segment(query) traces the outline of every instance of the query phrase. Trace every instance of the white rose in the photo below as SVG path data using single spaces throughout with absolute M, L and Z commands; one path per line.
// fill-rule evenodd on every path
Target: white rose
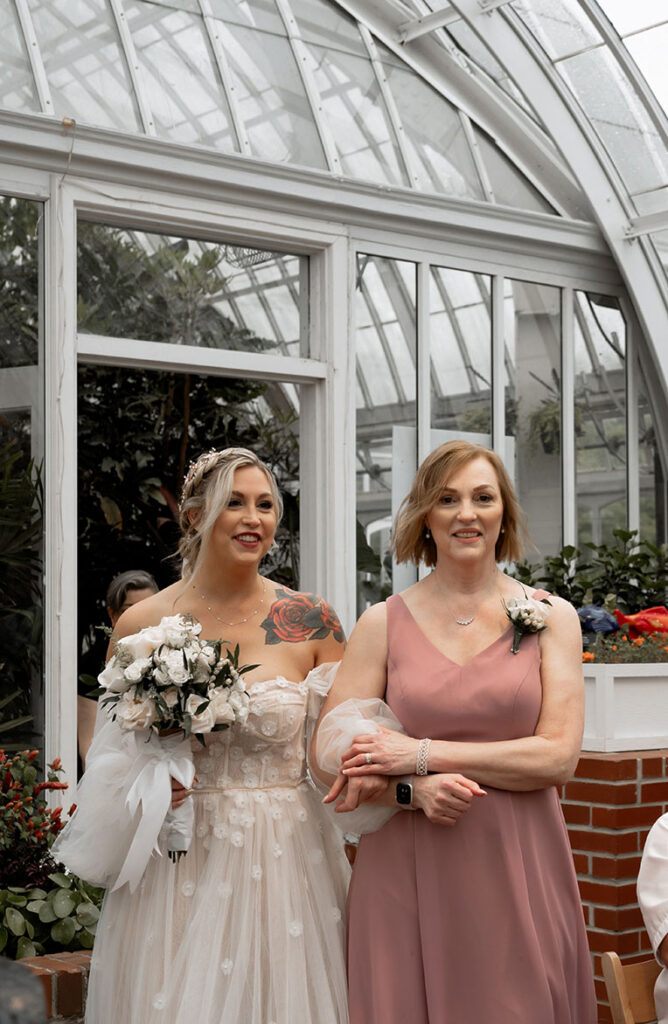
M 246 721 L 249 711 L 249 696 L 244 692 L 240 692 L 236 690 L 231 690 L 229 696 L 229 702 L 235 714 L 235 718 L 242 723 Z
M 120 727 L 126 731 L 148 729 L 157 719 L 157 713 L 153 701 L 147 698 L 137 700 L 129 693 L 124 693 L 116 706 L 116 714 Z
M 215 724 L 228 724 L 234 722 L 235 718 L 235 712 L 228 699 L 227 693 L 218 689 L 210 691 L 211 699 L 210 707 L 212 708 L 215 719 Z
M 187 698 L 185 709 L 186 713 L 190 714 L 192 718 L 191 730 L 193 734 L 203 733 L 207 733 L 211 731 L 216 723 L 215 717 L 211 702 L 207 706 L 200 714 L 196 714 L 197 708 L 207 699 L 195 694 Z
M 165 629 L 165 643 L 175 649 L 180 649 L 185 646 L 187 639 L 187 635 L 185 631 L 172 628 Z
M 134 661 L 128 666 L 124 670 L 125 679 L 131 684 L 136 684 L 141 680 L 151 667 L 153 661 L 149 658 L 141 658 Z
M 103 671 L 97 677 L 98 683 L 105 689 L 111 692 L 117 693 L 121 693 L 128 689 L 129 685 L 125 678 L 123 669 L 115 655 L 110 660 Z
M 170 709 L 174 708 L 178 702 L 179 694 L 179 690 L 176 686 L 171 686 L 161 692 L 161 696 L 162 698 Z
M 202 657 L 206 660 L 208 665 L 213 666 L 216 661 L 216 654 L 215 650 L 212 646 L 205 644 L 202 648 L 200 653 Z
M 131 654 L 131 660 L 149 657 L 165 640 L 164 630 L 159 626 L 152 626 L 141 630 L 135 634 L 124 637 L 118 642 L 119 651 L 122 651 L 124 656 Z
M 188 681 L 190 674 L 184 660 L 182 652 L 178 650 L 166 650 L 161 652 L 159 660 L 159 668 L 162 674 L 166 674 L 170 682 L 178 686 L 182 685 Z

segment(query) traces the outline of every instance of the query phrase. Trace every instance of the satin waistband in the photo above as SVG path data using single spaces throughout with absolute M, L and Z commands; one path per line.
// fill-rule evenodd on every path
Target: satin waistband
M 233 786 L 227 786 L 223 787 L 215 786 L 196 786 L 193 790 L 193 795 L 204 794 L 217 793 L 221 794 L 242 792 L 249 793 L 256 791 L 285 790 L 293 790 L 307 783 L 308 779 L 304 778 L 292 782 L 273 785 Z

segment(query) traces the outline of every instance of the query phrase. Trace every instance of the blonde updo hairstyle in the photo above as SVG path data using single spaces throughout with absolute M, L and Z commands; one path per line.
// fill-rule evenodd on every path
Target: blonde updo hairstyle
M 515 561 L 521 558 L 526 546 L 530 541 L 524 515 L 508 473 L 501 459 L 495 452 L 481 445 L 458 439 L 441 445 L 427 456 L 417 471 L 411 490 L 400 506 L 394 524 L 392 546 L 397 562 L 409 562 L 419 565 L 422 560 L 429 568 L 437 563 L 437 550 L 433 538 L 427 535 L 425 519 L 438 500 L 444 487 L 456 472 L 469 462 L 479 457 L 485 458 L 495 470 L 503 504 L 503 519 L 495 550 L 496 562 Z
M 236 470 L 248 467 L 257 467 L 265 474 L 274 503 L 277 526 L 282 516 L 283 504 L 275 477 L 267 465 L 252 451 L 244 448 L 232 447 L 220 451 L 212 450 L 203 454 L 191 464 L 184 480 L 179 509 L 179 524 L 182 535 L 178 548 L 182 561 L 182 575 L 184 579 L 193 579 L 200 568 L 213 527 L 221 512 L 228 504 L 233 491 L 234 475 Z

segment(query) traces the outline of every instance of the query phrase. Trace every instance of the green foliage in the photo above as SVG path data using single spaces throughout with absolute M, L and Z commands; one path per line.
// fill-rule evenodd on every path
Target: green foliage
M 69 788 L 57 778 L 63 772 L 58 758 L 50 765 L 46 780 L 41 780 L 36 750 L 26 750 L 10 758 L 0 750 L 0 954 L 17 959 L 44 953 L 92 947 L 103 891 L 60 871 L 50 852 L 52 844 L 64 825 L 61 807 L 48 809 L 43 793 Z
M 636 531 L 617 529 L 612 532 L 615 539 L 611 544 L 585 544 L 583 550 L 570 546 L 564 547 L 558 555 L 546 558 L 542 563 L 519 562 L 513 574 L 523 583 L 545 589 L 566 599 L 576 607 L 597 603 L 610 611 L 617 608 L 626 614 L 632 614 L 645 608 L 666 604 L 668 597 L 668 553 L 665 545 L 659 546 L 638 539 Z
M 617 632 L 609 634 L 596 633 L 594 642 L 589 645 L 583 659 L 588 662 L 624 664 L 635 663 L 668 663 L 668 635 L 661 633 L 646 634 L 632 638 L 628 626 L 622 626 Z
M 32 740 L 31 684 L 39 686 L 42 658 L 41 576 L 42 572 L 42 487 L 40 471 L 25 453 L 20 439 L 16 436 L 0 443 L 0 732 L 6 749 L 17 750 Z
M 38 313 L 40 306 L 38 288 L 39 258 L 39 226 L 42 204 L 0 195 L 0 367 L 36 365 L 38 360 Z

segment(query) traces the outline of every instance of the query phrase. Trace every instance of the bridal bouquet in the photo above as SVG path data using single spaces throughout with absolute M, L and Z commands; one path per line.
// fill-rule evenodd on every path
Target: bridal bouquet
M 114 706 L 112 715 L 124 731 L 149 730 L 157 733 L 182 728 L 187 739 L 192 733 L 203 743 L 202 734 L 225 729 L 235 721 L 244 722 L 248 716 L 249 698 L 244 688 L 241 674 L 257 666 L 238 666 L 239 648 L 222 654 L 223 641 L 208 642 L 200 640 L 201 624 L 189 616 L 176 615 L 162 618 L 159 625 L 146 628 L 116 641 L 113 656 L 97 680 L 106 695 L 100 703 Z
M 127 881 L 134 890 L 153 851 L 159 849 L 158 839 L 162 837 L 172 861 L 188 850 L 192 836 L 194 813 L 192 800 L 186 800 L 176 809 L 171 808 L 171 778 L 175 779 L 188 790 L 192 787 L 195 773 L 190 737 L 194 736 L 204 745 L 203 734 L 219 731 L 246 720 L 249 712 L 249 697 L 244 688 L 242 674 L 258 666 L 238 666 L 239 648 L 223 651 L 224 641 L 207 642 L 200 639 L 201 624 L 189 615 L 164 616 L 157 626 L 148 627 L 115 642 L 113 655 L 98 679 L 103 696 L 100 703 L 111 708 L 111 717 L 125 734 L 138 736 L 145 732 L 147 741 L 136 745 L 136 756 L 133 762 L 135 776 L 124 801 L 133 821 L 141 807 L 135 834 L 122 869 L 113 888 L 118 888 Z

